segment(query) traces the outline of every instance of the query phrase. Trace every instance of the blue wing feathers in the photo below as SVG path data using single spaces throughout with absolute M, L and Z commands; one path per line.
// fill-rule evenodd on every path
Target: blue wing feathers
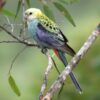
M 36 33 L 37 31 L 37 36 L 39 39 L 41 41 L 48 44 L 48 47 L 50 43 L 50 46 L 55 47 L 59 47 L 63 44 L 65 43 L 61 41 L 63 40 L 58 39 L 56 35 L 57 34 L 52 33 L 48 31 L 40 24 L 38 24 L 38 27 Z
M 75 54 L 74 50 L 67 44 L 68 39 L 67 41 L 67 39 L 60 30 L 58 34 L 57 33 L 53 33 L 44 28 L 40 23 L 38 23 L 36 32 L 38 33 L 36 34 L 38 38 L 39 42 L 40 40 L 40 45 L 43 45 L 44 47 L 53 48 L 60 50 L 69 54 L 72 56 L 76 55 Z

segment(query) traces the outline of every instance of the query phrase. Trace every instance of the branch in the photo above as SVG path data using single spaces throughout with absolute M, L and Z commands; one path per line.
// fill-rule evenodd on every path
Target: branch
M 22 18 L 23 22 L 22 27 L 20 31 L 20 36 L 22 36 L 22 34 L 25 35 L 25 31 L 26 27 L 25 29 L 26 25 L 24 17 L 25 7 L 25 0 L 22 0 Z
M 25 6 L 25 0 L 22 0 L 22 15 L 23 21 L 24 23 L 24 18 Z
M 48 65 L 45 71 L 44 76 L 44 81 L 42 85 L 40 93 L 39 100 L 42 100 L 44 92 L 47 86 L 48 76 L 48 75 L 50 72 L 53 66 L 52 67 L 53 62 L 51 57 L 48 51 L 47 51 L 45 55 L 47 56 L 48 60 Z
M 28 46 L 32 46 L 39 47 L 39 45 L 31 43 L 30 41 L 24 40 L 17 36 L 16 36 L 11 32 L 7 30 L 7 29 L 0 25 L 0 28 L 3 30 L 9 35 L 13 38 L 20 43 L 25 45 Z M 2 41 L 1 40 L 1 42 L 2 42 Z
M 98 24 L 98 26 L 96 28 L 88 38 L 87 40 L 81 48 L 77 53 L 68 64 L 59 76 L 58 76 L 57 80 L 53 83 L 49 90 L 46 94 L 46 96 L 41 100 L 51 100 L 55 92 L 60 88 L 61 88 L 62 85 L 66 79 L 66 78 L 73 69 L 74 67 L 75 69 L 75 67 L 83 57 L 89 49 L 96 39 L 100 34 L 100 24 Z
M 0 43 L 20 43 L 17 41 L 11 41 L 7 40 L 9 41 L 0 41 Z
M 7 19 L 8 25 L 9 26 L 11 27 L 11 31 L 13 34 L 14 28 L 13 24 L 11 24 L 9 19 L 6 15 L 5 18 Z M 7 25 L 6 23 L 5 25 Z

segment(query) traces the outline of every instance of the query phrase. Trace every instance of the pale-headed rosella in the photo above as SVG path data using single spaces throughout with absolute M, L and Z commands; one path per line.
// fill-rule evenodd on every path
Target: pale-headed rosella
M 66 65 L 68 64 L 65 56 L 65 53 L 70 54 L 68 55 L 73 56 L 75 55 L 75 51 L 68 45 L 68 40 L 65 36 L 60 29 L 58 25 L 51 20 L 44 14 L 43 14 L 41 10 L 36 8 L 30 8 L 25 11 L 25 16 L 24 16 L 27 23 L 28 29 L 30 33 L 32 36 L 32 37 L 37 43 L 40 47 L 42 51 L 46 49 L 53 49 L 55 53 L 62 62 L 63 62 L 64 66 L 68 66 Z M 70 77 L 72 80 L 76 88 L 79 92 L 82 92 L 82 90 L 73 73 L 72 72 L 68 75 L 70 75 Z

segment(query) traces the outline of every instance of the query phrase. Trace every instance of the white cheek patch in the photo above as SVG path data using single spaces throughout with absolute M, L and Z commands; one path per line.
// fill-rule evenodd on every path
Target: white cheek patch
M 28 21 L 32 21 L 34 18 L 31 14 L 28 18 Z

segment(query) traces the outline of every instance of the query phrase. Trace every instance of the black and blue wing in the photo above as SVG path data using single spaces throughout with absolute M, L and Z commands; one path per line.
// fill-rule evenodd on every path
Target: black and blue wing
M 40 45 L 44 46 L 44 47 L 56 49 L 60 50 L 64 52 L 66 52 L 72 56 L 75 54 L 74 50 L 67 44 L 68 40 L 67 39 L 61 31 L 59 28 L 58 34 L 56 31 L 56 33 L 48 31 L 44 26 L 43 28 L 43 25 L 39 23 L 38 22 L 36 33 L 37 31 L 37 37 L 40 42 Z

